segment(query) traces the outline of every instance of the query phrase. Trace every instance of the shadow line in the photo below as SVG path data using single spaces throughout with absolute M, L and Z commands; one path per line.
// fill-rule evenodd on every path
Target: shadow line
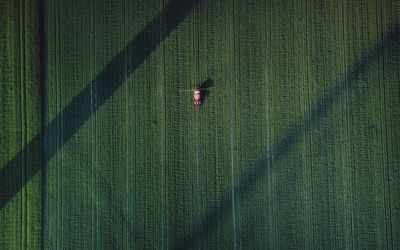
M 260 182 L 266 174 L 270 164 L 276 165 L 276 163 L 284 159 L 285 156 L 295 148 L 297 141 L 314 127 L 324 118 L 328 116 L 328 109 L 332 108 L 334 104 L 343 94 L 356 86 L 356 82 L 361 80 L 365 75 L 373 61 L 386 50 L 392 48 L 400 48 L 400 29 L 396 24 L 385 34 L 381 42 L 366 55 L 356 62 L 351 70 L 331 88 L 327 90 L 326 94 L 318 99 L 309 111 L 309 115 L 299 122 L 298 125 L 291 129 L 283 139 L 273 146 L 269 153 L 259 161 L 259 167 L 250 170 L 241 177 L 243 180 L 225 195 L 215 208 L 209 211 L 198 223 L 193 226 L 193 230 L 189 232 L 181 239 L 177 240 L 171 248 L 174 249 L 189 249 L 207 239 L 207 235 L 212 233 L 219 221 L 223 219 L 232 208 L 232 202 L 236 196 L 240 197 L 249 195 Z M 269 167 L 273 169 L 274 165 Z
M 146 26 L 123 50 L 119 52 L 87 86 L 53 119 L 49 123 L 41 132 L 37 135 L 12 159 L 0 170 L 0 209 L 4 207 L 36 173 L 40 171 L 41 165 L 45 166 L 48 161 L 61 149 L 88 120 L 97 109 L 104 104 L 123 83 L 151 54 L 183 20 L 193 8 L 197 5 L 200 0 L 170 0 L 160 13 L 154 18 Z M 56 138 L 63 142 L 62 144 L 54 143 L 45 148 L 45 156 L 42 160 L 41 164 L 29 166 L 24 160 L 30 152 L 35 152 L 37 148 L 42 146 L 43 135 L 46 137 L 46 142 L 51 142 Z M 93 107 L 91 102 L 92 90 L 96 93 L 96 102 Z M 24 169 L 24 178 L 18 183 L 15 182 L 15 176 L 20 176 Z

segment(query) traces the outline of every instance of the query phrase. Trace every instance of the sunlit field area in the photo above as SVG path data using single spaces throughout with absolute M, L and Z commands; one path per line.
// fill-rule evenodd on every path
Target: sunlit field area
M 400 249 L 400 2 L 395 0 L 142 0 L 0 0 L 0 249 Z

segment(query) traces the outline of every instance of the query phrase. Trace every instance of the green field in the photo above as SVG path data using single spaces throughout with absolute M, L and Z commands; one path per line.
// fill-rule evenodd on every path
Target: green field
M 396 0 L 286 0 L 280 1 L 262 0 L 89 0 L 0 0 L 0 249 L 400 249 L 400 2 Z M 192 93 L 180 91 L 193 88 L 207 81 L 214 85 L 201 108 L 194 108 Z

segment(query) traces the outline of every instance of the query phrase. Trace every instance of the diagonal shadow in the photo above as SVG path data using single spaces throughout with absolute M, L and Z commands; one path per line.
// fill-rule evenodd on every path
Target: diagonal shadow
M 300 121 L 298 125 L 291 129 L 283 139 L 273 146 L 269 153 L 259 161 L 259 167 L 250 170 L 241 177 L 242 181 L 226 194 L 215 208 L 209 211 L 198 223 L 193 226 L 193 230 L 184 235 L 184 237 L 175 242 L 171 249 L 187 249 L 192 248 L 197 244 L 207 239 L 207 237 L 215 228 L 218 223 L 232 208 L 233 201 L 235 196 L 243 197 L 250 194 L 263 178 L 266 174 L 268 167 L 268 163 L 281 161 L 291 151 L 295 148 L 297 142 L 301 137 L 310 132 L 312 128 L 317 126 L 320 121 L 328 115 L 327 110 L 333 107 L 336 100 L 340 99 L 343 94 L 356 86 L 356 82 L 362 79 L 373 61 L 387 49 L 399 49 L 400 45 L 400 30 L 398 25 L 394 25 L 384 36 L 382 41 L 366 55 L 356 62 L 350 71 L 330 89 L 328 89 L 325 95 L 319 98 L 310 110 L 309 115 Z
M 24 166 L 24 160 L 30 152 L 37 152 L 37 148 L 42 145 L 42 141 L 44 136 L 50 141 L 54 138 L 61 137 L 62 144 L 52 144 L 51 147 L 46 148 L 45 157 L 41 163 L 44 166 L 74 135 L 85 123 L 107 100 L 124 82 L 151 54 L 183 20 L 188 14 L 197 4 L 201 0 L 170 0 L 160 13 L 149 23 L 146 26 L 123 50 L 119 52 L 87 86 L 46 126 L 12 159 L 0 170 L 0 209 L 4 207 L 41 168 L 41 165 Z M 91 102 L 92 89 L 96 91 L 96 103 L 94 107 Z M 15 176 L 22 176 L 23 169 L 25 171 L 24 176 L 19 183 L 15 182 Z M 63 130 L 63 133 L 57 133 L 62 126 Z M 68 124 L 63 125 L 62 124 L 65 120 Z

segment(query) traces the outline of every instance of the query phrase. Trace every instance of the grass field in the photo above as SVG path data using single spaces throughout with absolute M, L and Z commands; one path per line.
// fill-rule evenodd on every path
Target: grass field
M 0 2 L 0 104 L 0 249 L 337 249 L 400 249 L 400 91 L 400 2 L 393 0 L 327 0 L 241 1 L 219 0 L 112 0 L 104 1 L 58 0 L 5 0 Z M 207 81 L 214 85 L 201 108 L 194 108 L 192 93 L 179 90 L 193 88 Z

